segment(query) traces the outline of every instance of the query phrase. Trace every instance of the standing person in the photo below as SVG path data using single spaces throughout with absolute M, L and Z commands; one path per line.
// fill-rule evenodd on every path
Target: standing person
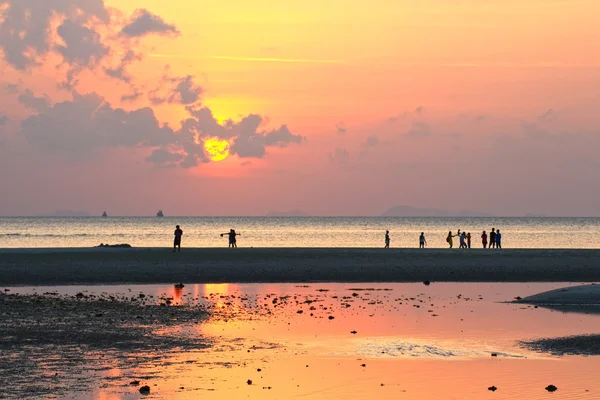
M 446 239 L 447 243 L 449 244 L 449 248 L 453 248 L 453 237 L 458 236 L 460 234 L 460 230 L 459 228 L 457 235 L 453 235 L 451 231 L 450 230 Z
M 496 248 L 502 249 L 501 242 L 501 238 L 502 236 L 499 229 L 498 229 L 496 233 Z
M 174 232 L 174 245 L 173 252 L 176 252 L 176 249 L 179 253 L 180 252 L 181 246 L 181 240 L 183 233 L 183 231 L 181 230 L 179 225 L 176 225 L 176 229 Z
M 467 235 L 467 245 L 470 250 L 471 247 L 471 235 L 469 232 Z
M 385 239 L 385 247 L 383 248 L 389 248 L 390 246 L 390 241 L 389 230 L 386 230 Z
M 419 238 L 419 248 L 425 248 L 425 247 L 427 243 L 424 233 L 425 232 L 422 232 Z
M 487 231 L 483 231 L 482 235 L 481 236 L 483 247 L 484 249 L 487 248 L 488 240 L 488 236 L 486 232 Z
M 492 229 L 489 236 L 490 241 L 489 244 L 489 248 L 495 248 L 496 244 L 496 235 L 495 228 L 492 228 Z
M 240 236 L 242 234 L 236 233 L 234 229 L 229 229 L 231 230 L 227 233 L 223 233 L 219 235 L 222 237 L 225 235 L 228 235 L 229 244 L 228 247 L 233 248 L 237 248 L 237 245 L 236 236 Z
M 467 248 L 466 241 L 465 243 L 466 237 L 466 233 L 464 232 L 459 236 L 460 242 L 460 248 Z

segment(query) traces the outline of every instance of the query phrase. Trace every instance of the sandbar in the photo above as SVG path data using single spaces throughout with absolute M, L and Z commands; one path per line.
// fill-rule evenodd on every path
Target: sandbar
M 76 249 L 57 248 L 53 249 L 0 249 L 0 286 L 37 285 L 165 283 L 182 282 L 189 283 L 266 283 L 355 282 L 417 282 L 422 281 L 467 282 L 600 282 L 600 250 L 528 249 L 511 250 L 453 249 L 275 248 L 201 248 L 183 249 L 181 253 L 174 253 L 168 248 L 148 248 L 114 249 L 108 248 Z

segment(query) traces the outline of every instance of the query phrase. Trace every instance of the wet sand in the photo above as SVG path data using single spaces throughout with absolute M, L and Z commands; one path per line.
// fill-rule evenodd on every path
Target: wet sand
M 274 248 L 203 248 L 185 249 L 180 253 L 172 253 L 171 249 L 150 248 L 118 249 L 95 248 L 87 249 L 0 249 L 0 285 L 120 284 L 127 283 L 162 283 L 185 282 L 203 283 L 348 282 L 415 282 L 424 281 L 469 282 L 556 282 L 560 281 L 583 282 L 600 281 L 600 250 L 526 249 L 485 250 L 481 249 L 404 249 Z
M 438 283 L 433 285 L 384 283 L 380 284 L 335 284 L 227 285 L 188 285 L 178 290 L 174 285 L 26 287 L 12 288 L 0 298 L 0 398 L 137 399 L 141 385 L 150 385 L 150 398 L 227 400 L 244 398 L 279 399 L 440 399 L 479 400 L 483 398 L 535 400 L 549 396 L 545 389 L 550 383 L 559 387 L 558 397 L 567 400 L 597 399 L 600 389 L 596 375 L 598 358 L 570 354 L 593 355 L 600 319 L 592 315 L 585 316 L 559 313 L 532 306 L 503 301 L 557 288 L 557 284 Z M 170 299 L 183 307 L 160 306 Z M 493 385 L 499 389 L 493 394 L 487 389 Z M 539 341 L 540 335 L 556 338 Z M 585 350 L 580 347 L 582 340 L 587 342 Z

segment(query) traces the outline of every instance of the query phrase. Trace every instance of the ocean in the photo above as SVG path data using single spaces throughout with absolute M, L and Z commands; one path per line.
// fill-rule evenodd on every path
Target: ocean
M 175 225 L 180 225 L 184 232 L 182 247 L 224 247 L 228 245 L 227 237 L 219 237 L 231 228 L 242 234 L 238 239 L 238 247 L 363 247 L 370 248 L 383 247 L 385 231 L 390 230 L 391 247 L 418 248 L 418 239 L 421 232 L 425 233 L 429 248 L 442 248 L 448 246 L 445 239 L 450 229 L 455 233 L 459 229 L 473 234 L 473 248 L 481 247 L 480 237 L 483 230 L 490 231 L 492 227 L 501 229 L 503 248 L 600 248 L 600 218 L 521 218 L 517 217 L 473 218 L 446 218 L 358 217 L 119 217 L 1 217 L 0 222 L 0 248 L 29 248 L 92 247 L 101 244 L 117 244 L 126 243 L 136 247 L 172 247 Z

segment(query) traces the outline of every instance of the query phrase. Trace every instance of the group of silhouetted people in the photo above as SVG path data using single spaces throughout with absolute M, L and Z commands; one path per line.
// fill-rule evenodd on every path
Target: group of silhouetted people
M 174 243 L 173 252 L 180 252 L 181 248 L 181 240 L 183 235 L 183 231 L 178 224 L 174 233 Z M 237 242 L 236 237 L 241 235 L 241 233 L 237 233 L 234 229 L 230 229 L 230 231 L 226 233 L 220 233 L 220 237 L 227 235 L 229 242 L 228 248 L 237 248 Z
M 499 229 L 492 228 L 492 229 L 489 235 L 489 243 L 488 240 L 488 234 L 484 230 L 481 236 L 483 248 L 502 248 L 501 241 L 502 235 Z M 460 245 L 459 248 L 471 248 L 471 244 L 472 238 L 471 233 L 463 232 L 459 229 L 456 234 L 453 234 L 451 230 L 446 238 L 446 242 L 449 244 L 449 248 L 453 248 L 454 240 L 453 238 L 458 237 Z M 419 248 L 425 248 L 427 244 L 424 232 L 421 232 L 419 239 Z M 389 230 L 386 230 L 385 237 L 385 248 L 390 248 L 390 235 Z
M 489 243 L 488 240 L 488 234 L 484 230 L 481 236 L 483 248 L 502 248 L 501 244 L 501 240 L 502 236 L 499 229 L 492 228 L 492 229 L 489 235 Z M 453 248 L 453 237 L 459 237 L 460 244 L 459 248 L 471 248 L 471 233 L 460 232 L 460 228 L 455 236 L 450 230 L 446 239 L 446 240 L 449 245 L 449 248 Z

